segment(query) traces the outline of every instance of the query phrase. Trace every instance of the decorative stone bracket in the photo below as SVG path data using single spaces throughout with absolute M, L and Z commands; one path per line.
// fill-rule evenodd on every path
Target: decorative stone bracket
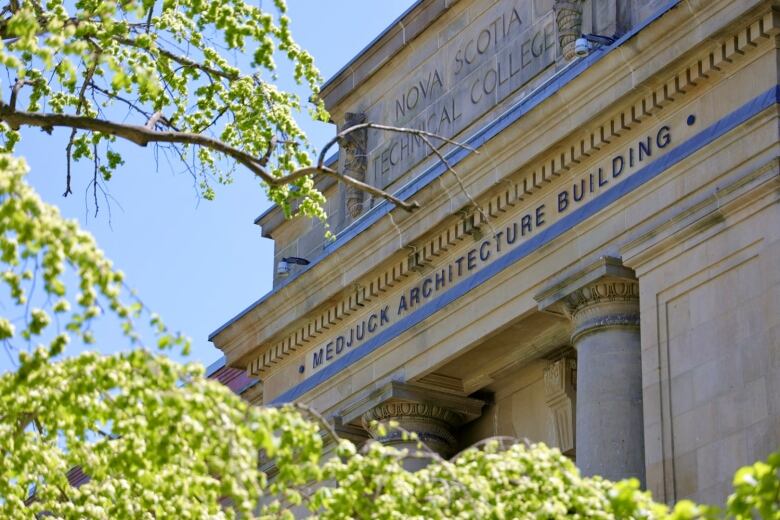
M 573 457 L 575 453 L 576 372 L 577 368 L 576 359 L 569 357 L 565 357 L 549 364 L 544 371 L 545 402 L 550 410 L 549 421 L 550 444 L 559 448 L 565 455 Z

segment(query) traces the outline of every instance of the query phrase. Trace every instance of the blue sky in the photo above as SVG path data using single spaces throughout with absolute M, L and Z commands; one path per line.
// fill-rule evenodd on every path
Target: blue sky
M 152 150 L 123 144 L 122 149 L 126 163 L 107 185 L 111 195 L 110 209 L 101 196 L 99 216 L 93 217 L 94 207 L 87 185 L 91 178 L 90 165 L 78 164 L 71 197 L 63 198 L 66 132 L 60 129 L 53 138 L 28 128 L 18 149 L 31 166 L 30 180 L 46 201 L 58 205 L 67 217 L 76 218 L 97 237 L 98 242 L 117 267 L 124 271 L 128 282 L 150 308 L 159 313 L 172 329 L 184 331 L 193 338 L 192 358 L 208 364 L 220 358 L 221 354 L 207 339 L 207 335 L 271 289 L 273 242 L 261 237 L 259 228 L 252 223 L 257 216 L 270 206 L 262 191 L 248 171 L 238 171 L 234 185 L 218 188 L 216 201 L 199 200 L 190 175 L 160 159 L 158 167 Z M 312 53 L 323 76 L 329 78 L 414 2 L 410 0 L 288 0 L 293 33 L 298 42 Z M 303 125 L 317 147 L 333 135 L 334 128 L 329 125 L 309 123 Z M 109 352 L 125 346 L 118 335 L 110 331 L 98 335 L 98 350 Z M 284 88 L 295 88 L 281 67 L 279 84 Z M 0 355 L 0 372 L 12 367 L 7 355 Z M 81 347 L 72 345 L 68 353 L 76 353 Z

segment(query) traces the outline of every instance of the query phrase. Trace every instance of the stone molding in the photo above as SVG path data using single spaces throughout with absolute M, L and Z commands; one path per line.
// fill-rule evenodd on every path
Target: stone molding
M 724 37 L 689 60 L 686 66 L 656 85 L 643 90 L 634 102 L 550 150 L 543 158 L 528 165 L 519 177 L 510 179 L 506 188 L 479 201 L 487 217 L 496 218 L 538 191 L 556 177 L 564 174 L 590 155 L 608 149 L 612 143 L 624 133 L 652 117 L 669 104 L 695 91 L 697 87 L 730 70 L 763 40 L 778 33 L 780 14 L 770 11 L 761 18 Z M 248 375 L 255 377 L 264 373 L 339 323 L 407 278 L 411 273 L 409 255 L 405 254 L 380 273 L 374 273 L 313 319 L 295 327 L 280 339 L 264 344 L 247 364 Z M 461 243 L 468 236 L 468 225 L 459 219 L 455 219 L 433 236 L 414 244 L 417 257 L 413 262 L 417 265 L 426 264 Z M 481 225 L 480 213 L 475 212 L 473 226 Z
M 406 417 L 422 418 L 440 421 L 452 425 L 456 425 L 462 422 L 463 418 L 458 414 L 446 408 L 422 402 L 406 401 L 397 401 L 378 405 L 363 414 L 362 419 L 364 423 L 369 423 L 374 420 L 381 421 Z
M 576 381 L 577 361 L 571 357 L 566 357 L 552 362 L 544 369 L 545 402 L 549 409 L 549 421 L 548 425 L 550 437 L 550 444 L 557 447 L 566 455 L 573 456 L 575 451 Z

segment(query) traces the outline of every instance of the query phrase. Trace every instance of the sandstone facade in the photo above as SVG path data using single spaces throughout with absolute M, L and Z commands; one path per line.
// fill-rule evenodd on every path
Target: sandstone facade
M 445 154 L 456 175 L 415 136 L 368 131 L 343 144 L 337 167 L 422 206 L 412 213 L 325 181 L 333 241 L 324 241 L 322 225 L 302 220 L 284 221 L 275 209 L 257 219 L 265 236 L 275 239 L 277 260 L 294 255 L 312 262 L 275 281 L 274 290 L 211 335 L 230 365 L 260 379 L 263 403 L 302 401 L 317 408 L 354 441 L 380 436 L 370 424 L 395 419 L 445 456 L 493 435 L 511 435 L 558 446 L 586 471 L 611 477 L 638 476 L 659 500 L 723 501 L 734 470 L 780 447 L 780 165 L 778 61 L 780 13 L 772 0 L 617 1 L 613 0 L 421 0 L 322 87 L 327 106 L 338 128 L 364 121 L 425 129 L 468 144 L 479 152 L 448 147 Z M 582 33 L 614 37 L 614 44 L 594 45 L 586 57 L 573 54 L 570 36 Z M 403 444 L 403 439 L 386 435 L 380 441 Z

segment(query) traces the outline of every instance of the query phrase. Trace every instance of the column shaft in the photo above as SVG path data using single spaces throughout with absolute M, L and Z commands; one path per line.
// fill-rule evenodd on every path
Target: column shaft
M 581 336 L 575 344 L 578 352 L 576 431 L 577 464 L 585 476 L 600 475 L 613 481 L 628 477 L 636 477 L 644 482 L 644 455 L 640 344 L 639 330 L 635 328 L 618 328 L 614 327 L 599 330 Z

